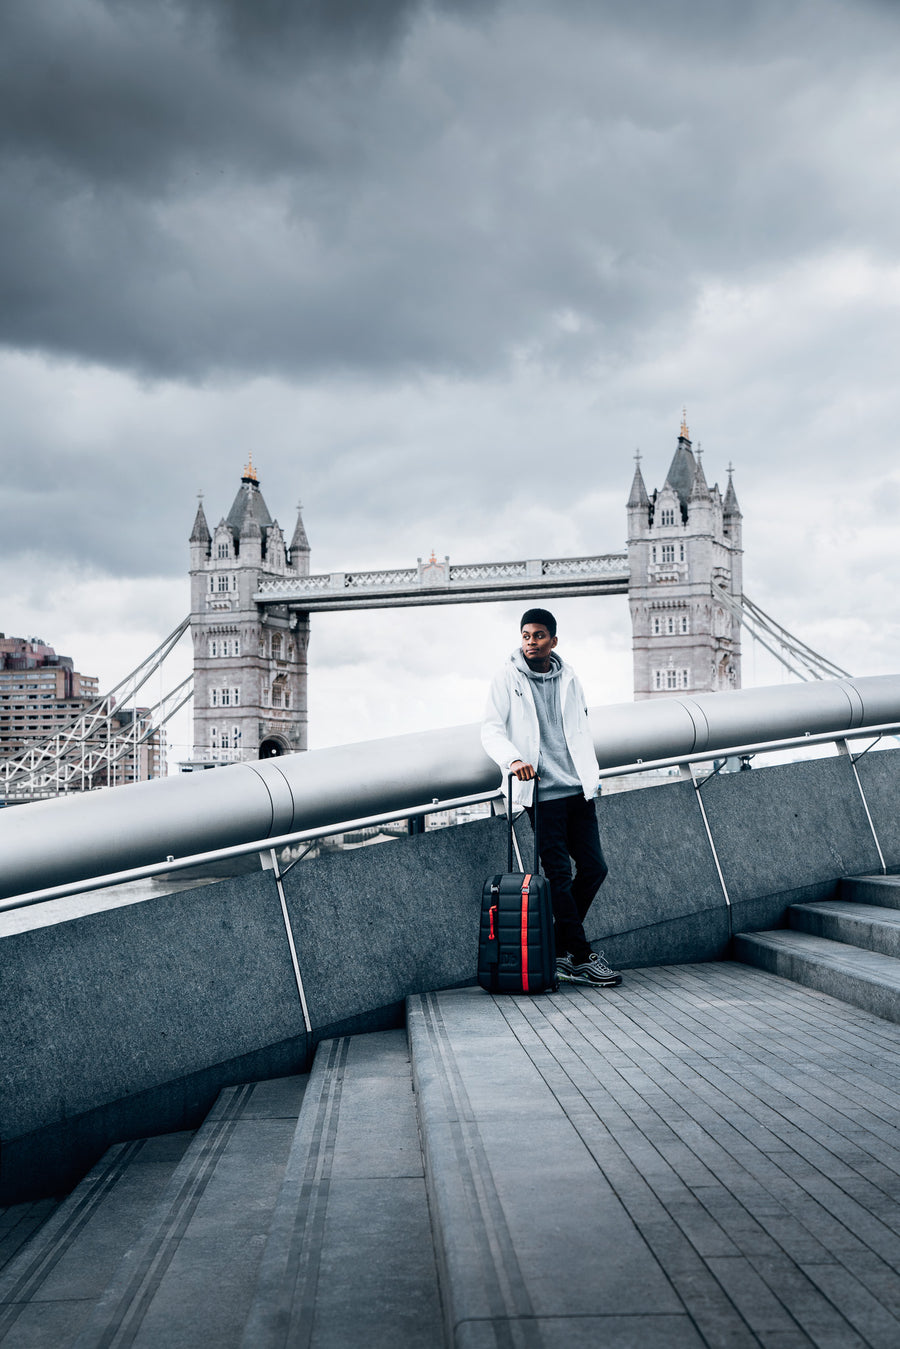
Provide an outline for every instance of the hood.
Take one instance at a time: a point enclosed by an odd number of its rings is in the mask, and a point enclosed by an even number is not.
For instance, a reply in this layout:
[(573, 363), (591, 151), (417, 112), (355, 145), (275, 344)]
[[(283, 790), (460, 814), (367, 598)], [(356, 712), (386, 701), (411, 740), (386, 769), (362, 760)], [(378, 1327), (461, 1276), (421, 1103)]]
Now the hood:
[(532, 671), (526, 661), (521, 648), (517, 648), (511, 655), (510, 659), (517, 669), (533, 680), (542, 682), (553, 680), (561, 675), (563, 668), (563, 662), (554, 650), (550, 655), (551, 669), (546, 673), (540, 673)]

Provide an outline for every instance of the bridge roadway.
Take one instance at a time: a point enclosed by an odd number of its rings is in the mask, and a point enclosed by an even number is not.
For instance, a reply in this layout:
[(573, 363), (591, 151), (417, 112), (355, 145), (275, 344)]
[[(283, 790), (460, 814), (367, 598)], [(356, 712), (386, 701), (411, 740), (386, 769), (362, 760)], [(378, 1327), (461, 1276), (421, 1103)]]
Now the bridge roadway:
[[(407, 1028), (322, 1042), (311, 1075), (227, 1090), (199, 1132), (115, 1148), (0, 1274), (0, 1341), (5, 1347), (132, 1344), (138, 1349), (305, 1346), (309, 1349), (495, 1349), (587, 1349), (611, 1343), (622, 1349), (895, 1348), (900, 1341), (900, 1133), (896, 1110), (900, 1073), (900, 1026), (779, 977), (732, 961), (632, 969), (620, 989), (597, 991), (571, 988), (541, 998), (495, 998), (473, 987), (416, 995), (407, 1002)], [(0, 1217), (8, 1252), (36, 1210), (22, 1205)]]
[(629, 574), (627, 553), (556, 559), (536, 559), (498, 563), (456, 565), (433, 557), (414, 568), (391, 570), (343, 572), (264, 582), (253, 596), (255, 603), (266, 606), (283, 605), (306, 612), (369, 608), (399, 607), (501, 600), (528, 600), (572, 596), (628, 593)]

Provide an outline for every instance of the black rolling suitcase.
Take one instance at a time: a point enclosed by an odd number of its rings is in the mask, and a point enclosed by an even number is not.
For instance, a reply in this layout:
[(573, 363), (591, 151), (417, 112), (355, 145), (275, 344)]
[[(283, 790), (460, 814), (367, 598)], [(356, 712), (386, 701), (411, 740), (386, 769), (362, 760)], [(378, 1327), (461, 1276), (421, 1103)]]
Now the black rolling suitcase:
[(532, 873), (513, 872), (512, 774), (510, 775), (508, 798), (508, 873), (490, 876), (484, 883), (481, 912), (477, 980), (482, 987), (493, 993), (541, 993), (558, 989), (552, 907), (549, 882), (538, 871), (538, 832), (539, 828), (538, 783), (534, 781), (535, 828), (534, 833), (534, 860)]

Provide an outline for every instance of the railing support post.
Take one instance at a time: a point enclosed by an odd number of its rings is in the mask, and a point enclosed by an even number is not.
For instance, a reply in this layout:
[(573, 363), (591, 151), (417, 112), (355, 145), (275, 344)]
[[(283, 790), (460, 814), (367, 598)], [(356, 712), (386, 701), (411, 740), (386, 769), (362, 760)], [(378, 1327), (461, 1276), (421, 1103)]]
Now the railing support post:
[(886, 876), (887, 869), (884, 857), (861, 782), (855, 760), (845, 739), (837, 737), (834, 741), (838, 754), (848, 758), (865, 812), (879, 858), (881, 873)]

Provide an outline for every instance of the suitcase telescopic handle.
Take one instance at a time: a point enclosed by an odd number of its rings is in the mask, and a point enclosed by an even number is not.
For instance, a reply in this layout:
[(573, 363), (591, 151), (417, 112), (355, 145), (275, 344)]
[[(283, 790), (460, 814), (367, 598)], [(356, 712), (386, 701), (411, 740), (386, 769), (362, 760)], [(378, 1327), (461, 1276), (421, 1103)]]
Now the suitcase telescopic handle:
[[(539, 792), (539, 778), (534, 776), (533, 800), (534, 818), (533, 823), (534, 845), (533, 875), (537, 875), (539, 871), (539, 812), (538, 808)], [(508, 872), (513, 872), (513, 797), (512, 785), (515, 775), (511, 770), (508, 774), (508, 807), (507, 811), (508, 825)]]

